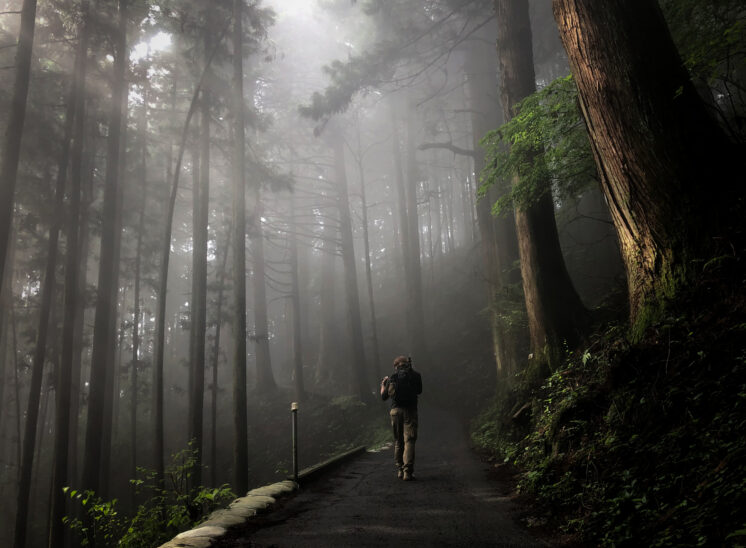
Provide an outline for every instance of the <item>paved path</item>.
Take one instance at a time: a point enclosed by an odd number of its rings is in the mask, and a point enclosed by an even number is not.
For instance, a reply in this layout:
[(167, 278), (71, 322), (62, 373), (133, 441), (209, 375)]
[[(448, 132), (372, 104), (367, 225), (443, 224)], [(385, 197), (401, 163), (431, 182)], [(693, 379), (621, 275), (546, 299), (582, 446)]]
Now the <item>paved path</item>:
[(419, 546), (426, 547), (459, 546), (470, 547), (547, 546), (520, 529), (509, 515), (512, 503), (498, 492), (499, 486), (487, 477), (487, 467), (468, 449), (466, 437), (458, 422), (443, 412), (425, 408), (420, 410), (420, 431), (417, 446), (416, 481), (404, 482), (396, 477), (392, 450), (363, 454), (302, 488), (298, 494), (281, 503), (268, 515), (254, 520), (246, 529), (231, 534), (218, 546), (275, 547), (378, 547)]

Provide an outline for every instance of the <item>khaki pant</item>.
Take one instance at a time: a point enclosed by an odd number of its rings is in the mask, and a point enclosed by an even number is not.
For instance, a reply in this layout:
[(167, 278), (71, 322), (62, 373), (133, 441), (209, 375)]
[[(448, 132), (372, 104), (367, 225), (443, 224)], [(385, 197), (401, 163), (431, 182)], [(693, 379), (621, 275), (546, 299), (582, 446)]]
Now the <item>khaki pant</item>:
[(390, 410), (391, 423), (395, 442), (394, 451), (395, 463), (398, 470), (401, 470), (409, 474), (413, 474), (414, 470), (415, 452), (415, 443), (417, 438), (418, 420), (417, 406), (406, 408), (395, 407)]

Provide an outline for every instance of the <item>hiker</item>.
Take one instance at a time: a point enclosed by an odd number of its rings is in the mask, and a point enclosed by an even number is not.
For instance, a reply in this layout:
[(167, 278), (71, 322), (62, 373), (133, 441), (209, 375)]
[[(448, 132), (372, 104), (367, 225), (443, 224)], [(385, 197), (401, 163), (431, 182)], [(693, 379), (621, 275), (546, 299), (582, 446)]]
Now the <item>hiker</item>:
[(421, 375), (412, 369), (411, 359), (404, 356), (398, 356), (394, 361), (395, 372), (390, 376), (385, 376), (381, 382), (380, 392), (382, 400), (392, 399), (390, 415), (395, 444), (394, 449), (395, 463), (397, 470), (397, 477), (406, 481), (414, 480), (415, 443), (417, 438), (418, 420), (417, 397), (422, 391)]

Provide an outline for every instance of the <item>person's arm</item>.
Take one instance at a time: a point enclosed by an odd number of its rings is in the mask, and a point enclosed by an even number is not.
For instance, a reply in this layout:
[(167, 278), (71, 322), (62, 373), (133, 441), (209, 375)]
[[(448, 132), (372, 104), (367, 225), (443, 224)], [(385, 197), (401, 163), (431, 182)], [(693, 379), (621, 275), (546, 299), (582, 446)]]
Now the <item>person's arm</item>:
[(387, 376), (381, 381), (380, 390), (381, 399), (385, 401), (389, 398), (389, 396), (387, 386), (389, 381), (389, 377)]

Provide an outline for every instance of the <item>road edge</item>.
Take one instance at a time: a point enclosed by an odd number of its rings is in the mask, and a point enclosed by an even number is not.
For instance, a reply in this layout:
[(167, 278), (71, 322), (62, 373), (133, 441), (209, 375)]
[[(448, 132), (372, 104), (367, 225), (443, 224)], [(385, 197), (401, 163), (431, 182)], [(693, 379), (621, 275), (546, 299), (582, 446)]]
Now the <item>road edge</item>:
[(360, 446), (304, 469), (299, 472), (297, 482), (291, 478), (250, 490), (244, 497), (237, 498), (224, 509), (220, 509), (209, 514), (207, 520), (189, 530), (182, 532), (166, 543), (162, 544), (159, 548), (207, 548), (227, 534), (229, 530), (244, 525), (257, 515), (265, 514), (271, 510), (277, 499), (291, 494), (300, 489), (302, 483), (307, 483), (318, 479), (321, 475), (348, 460), (366, 451), (366, 446)]

